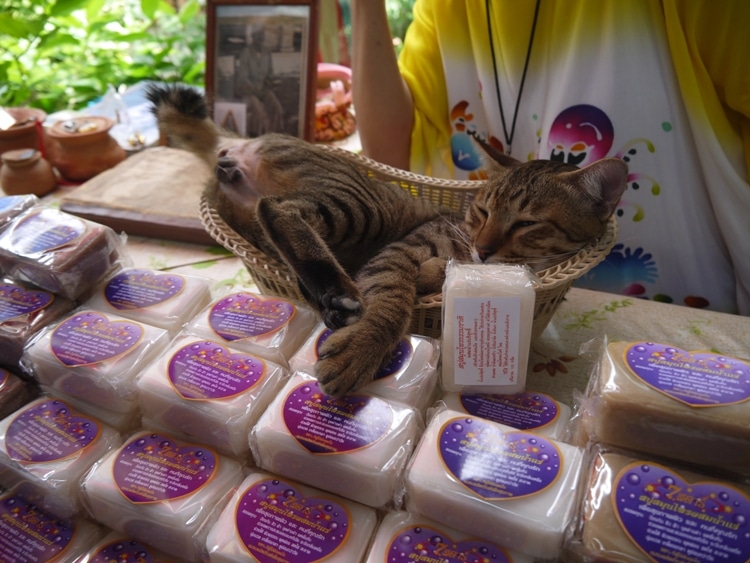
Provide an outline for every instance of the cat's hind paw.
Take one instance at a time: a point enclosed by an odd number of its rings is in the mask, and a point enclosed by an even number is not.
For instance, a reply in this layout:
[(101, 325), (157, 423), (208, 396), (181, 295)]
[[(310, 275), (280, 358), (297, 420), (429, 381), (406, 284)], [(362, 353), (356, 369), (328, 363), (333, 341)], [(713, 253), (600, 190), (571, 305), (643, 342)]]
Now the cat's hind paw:
[(361, 302), (358, 298), (343, 294), (328, 292), (322, 296), (320, 304), (320, 310), (323, 322), (329, 328), (333, 330), (339, 329), (353, 324), (360, 320), (364, 311)]

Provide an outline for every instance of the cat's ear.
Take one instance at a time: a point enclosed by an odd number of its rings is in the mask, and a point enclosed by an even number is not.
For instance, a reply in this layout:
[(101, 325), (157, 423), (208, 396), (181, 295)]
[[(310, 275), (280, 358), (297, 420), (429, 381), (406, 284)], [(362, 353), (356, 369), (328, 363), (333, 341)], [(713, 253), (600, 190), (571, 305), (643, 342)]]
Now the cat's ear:
[(568, 173), (575, 177), (576, 183), (582, 187), (587, 195), (596, 202), (596, 210), (601, 220), (607, 220), (615, 210), (627, 186), (628, 167), (625, 162), (617, 158), (606, 158), (595, 162), (577, 171)]
[(475, 135), (471, 135), (474, 141), (482, 150), (488, 158), (485, 158), (485, 164), (490, 166), (496, 162), (503, 169), (519, 165), (521, 162), (497, 149), (484, 140)]

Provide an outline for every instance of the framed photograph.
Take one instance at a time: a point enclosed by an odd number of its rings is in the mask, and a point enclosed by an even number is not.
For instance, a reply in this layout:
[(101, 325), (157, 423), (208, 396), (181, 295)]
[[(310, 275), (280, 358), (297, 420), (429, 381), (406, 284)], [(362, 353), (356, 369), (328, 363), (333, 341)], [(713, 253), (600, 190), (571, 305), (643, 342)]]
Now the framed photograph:
[(315, 115), (316, 75), (318, 52), (318, 0), (207, 0), (206, 95), (211, 104), (214, 120), (219, 124), (244, 136), (253, 137), (270, 132), (287, 133), (310, 141), (314, 140)]

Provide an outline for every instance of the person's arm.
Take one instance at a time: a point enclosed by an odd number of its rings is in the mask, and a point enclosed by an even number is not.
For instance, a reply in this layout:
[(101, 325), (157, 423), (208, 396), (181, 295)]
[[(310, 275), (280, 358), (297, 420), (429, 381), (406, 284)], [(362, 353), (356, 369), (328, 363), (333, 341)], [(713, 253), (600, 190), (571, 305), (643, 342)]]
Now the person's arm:
[(390, 32), (384, 0), (352, 0), (352, 97), (357, 120), (358, 131), (365, 156), (404, 170), (409, 170), (412, 125), (414, 121), (412, 97), (406, 84), (400, 74)]

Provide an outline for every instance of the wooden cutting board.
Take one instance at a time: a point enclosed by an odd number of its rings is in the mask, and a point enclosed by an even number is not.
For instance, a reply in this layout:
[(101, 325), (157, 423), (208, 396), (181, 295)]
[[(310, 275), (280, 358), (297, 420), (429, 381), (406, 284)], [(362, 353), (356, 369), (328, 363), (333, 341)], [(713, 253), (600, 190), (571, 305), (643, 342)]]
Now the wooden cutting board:
[(212, 173), (209, 166), (189, 152), (179, 149), (159, 146), (148, 148), (130, 156), (116, 166), (94, 177), (75, 189), (61, 200), (61, 210), (108, 226), (120, 233), (200, 244), (216, 244), (202, 226), (199, 214), (199, 203), (202, 191)]

